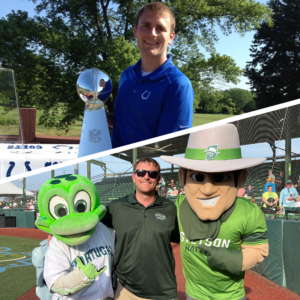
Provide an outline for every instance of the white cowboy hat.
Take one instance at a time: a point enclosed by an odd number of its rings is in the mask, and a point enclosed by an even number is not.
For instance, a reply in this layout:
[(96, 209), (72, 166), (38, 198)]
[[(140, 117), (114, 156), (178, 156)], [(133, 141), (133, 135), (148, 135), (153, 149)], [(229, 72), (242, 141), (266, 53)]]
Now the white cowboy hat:
[(242, 158), (239, 137), (237, 129), (232, 123), (198, 131), (190, 134), (186, 151), (184, 157), (166, 156), (161, 156), (161, 159), (172, 164), (177, 165), (186, 169), (200, 171), (209, 173), (226, 172), (244, 169), (261, 164), (266, 161), (266, 158)]

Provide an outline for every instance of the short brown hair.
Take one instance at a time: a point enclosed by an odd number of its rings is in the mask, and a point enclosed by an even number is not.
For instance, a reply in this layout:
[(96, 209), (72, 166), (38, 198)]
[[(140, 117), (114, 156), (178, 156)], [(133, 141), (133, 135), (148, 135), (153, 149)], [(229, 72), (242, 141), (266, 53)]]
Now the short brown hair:
[(176, 26), (176, 22), (174, 14), (170, 8), (166, 5), (164, 3), (158, 2), (152, 2), (143, 6), (139, 11), (137, 16), (136, 23), (135, 25), (138, 26), (138, 23), (141, 16), (145, 11), (152, 11), (158, 16), (165, 15), (163, 14), (168, 14), (170, 18), (171, 22), (171, 32), (173, 32), (174, 31)]
[(256, 199), (255, 198), (251, 198), (250, 200), (251, 202), (256, 204)]
[(133, 171), (135, 171), (138, 164), (141, 163), (145, 163), (152, 164), (153, 166), (158, 168), (158, 172), (160, 173), (160, 166), (158, 162), (154, 159), (149, 157), (145, 157), (140, 159), (135, 163), (133, 167)]

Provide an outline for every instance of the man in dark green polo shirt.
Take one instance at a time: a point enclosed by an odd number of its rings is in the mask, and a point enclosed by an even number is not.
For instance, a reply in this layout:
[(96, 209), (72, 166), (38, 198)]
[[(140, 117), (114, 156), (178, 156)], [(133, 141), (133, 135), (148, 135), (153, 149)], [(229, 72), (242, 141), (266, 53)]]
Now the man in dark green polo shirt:
[(146, 299), (174, 299), (178, 298), (175, 271), (175, 262), (171, 242), (179, 243), (179, 232), (175, 205), (167, 199), (159, 196), (156, 191), (156, 186), (160, 179), (160, 166), (153, 158), (142, 158), (134, 166), (134, 171), (132, 178), (136, 186), (135, 193), (120, 199), (112, 201), (107, 207), (107, 212), (105, 217), (101, 221), (106, 225), (115, 229), (116, 235), (115, 245), (114, 264), (118, 278), (118, 285), (114, 295), (116, 300), (145, 298)]

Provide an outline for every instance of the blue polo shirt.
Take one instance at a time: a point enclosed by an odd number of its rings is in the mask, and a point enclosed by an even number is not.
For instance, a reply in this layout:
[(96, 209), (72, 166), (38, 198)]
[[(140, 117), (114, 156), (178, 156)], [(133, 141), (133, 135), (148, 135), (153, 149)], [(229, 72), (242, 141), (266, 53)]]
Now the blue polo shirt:
[(169, 55), (166, 62), (156, 70), (146, 76), (142, 76), (141, 71), (141, 59), (135, 65), (128, 68), (122, 73), (119, 84), (119, 91), (114, 105), (115, 111), (114, 116), (112, 136), (111, 135), (113, 149), (114, 148), (129, 144), (170, 133), (189, 128), (192, 126), (194, 94), (190, 80), (172, 63), (172, 59)]
[(290, 189), (285, 188), (281, 191), (280, 196), (279, 205), (285, 207), (285, 206), (294, 207), (294, 200), (287, 200), (286, 198), (290, 197), (291, 193), (292, 194), (294, 199), (296, 199), (298, 197), (298, 193), (295, 187), (290, 187)]

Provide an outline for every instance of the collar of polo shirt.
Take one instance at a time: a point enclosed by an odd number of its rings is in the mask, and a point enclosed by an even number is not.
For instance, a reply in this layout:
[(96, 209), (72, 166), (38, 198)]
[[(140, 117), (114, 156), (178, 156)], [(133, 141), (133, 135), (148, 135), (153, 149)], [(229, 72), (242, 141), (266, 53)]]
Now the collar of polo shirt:
[(138, 78), (142, 80), (146, 80), (148, 79), (155, 80), (163, 76), (168, 73), (174, 68), (174, 64), (172, 63), (172, 59), (170, 55), (167, 55), (167, 59), (166, 62), (154, 71), (149, 74), (145, 76), (142, 76), (141, 71), (141, 59), (139, 60), (133, 68)]
[[(156, 191), (155, 194), (155, 201), (148, 206), (155, 205), (162, 205), (162, 201), (160, 197)], [(128, 196), (128, 201), (130, 204), (134, 204), (139, 203), (136, 198), (135, 193), (133, 194), (129, 197)]]

